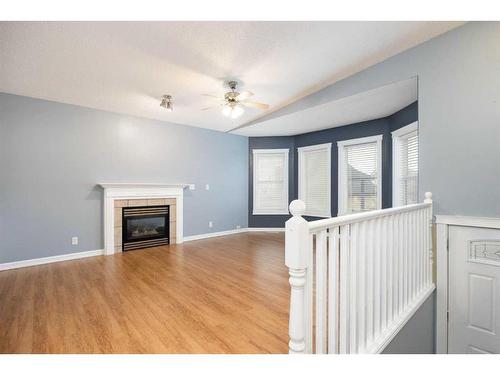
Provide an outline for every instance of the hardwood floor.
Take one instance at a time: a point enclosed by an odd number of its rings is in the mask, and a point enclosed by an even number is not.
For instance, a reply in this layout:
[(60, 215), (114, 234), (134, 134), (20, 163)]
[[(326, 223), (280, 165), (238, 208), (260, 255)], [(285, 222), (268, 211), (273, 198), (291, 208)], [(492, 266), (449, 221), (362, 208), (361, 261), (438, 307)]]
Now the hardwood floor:
[(284, 264), (284, 233), (245, 233), (190, 242), (184, 244), (132, 251), (107, 257), (96, 257), (0, 272), (0, 352), (7, 353), (287, 353), (289, 291), (287, 270)]

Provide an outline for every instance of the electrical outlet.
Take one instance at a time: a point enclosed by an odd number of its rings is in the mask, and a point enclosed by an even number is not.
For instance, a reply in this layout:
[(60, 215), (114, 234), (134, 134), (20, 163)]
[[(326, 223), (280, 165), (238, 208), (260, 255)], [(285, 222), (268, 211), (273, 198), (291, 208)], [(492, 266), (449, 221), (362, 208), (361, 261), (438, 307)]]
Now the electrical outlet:
[(71, 240), (71, 244), (74, 245), (78, 245), (78, 237), (72, 237)]
[(206, 190), (210, 190), (210, 185), (208, 184), (206, 184), (205, 187)]
[(212, 228), (213, 226), (213, 222), (211, 221), (210, 220), (208, 224), (209, 228)]
[(242, 226), (238, 225), (237, 224), (236, 229), (241, 229), (241, 227)]

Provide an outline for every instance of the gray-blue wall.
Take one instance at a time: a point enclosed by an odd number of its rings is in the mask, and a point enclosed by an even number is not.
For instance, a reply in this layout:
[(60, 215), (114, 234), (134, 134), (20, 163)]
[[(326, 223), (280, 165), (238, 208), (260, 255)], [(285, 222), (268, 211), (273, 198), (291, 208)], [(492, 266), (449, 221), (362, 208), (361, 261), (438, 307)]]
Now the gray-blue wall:
[[(338, 127), (308, 133), (290, 137), (251, 137), (249, 141), (249, 157), (251, 161), (253, 149), (280, 148), (289, 148), (289, 200), (297, 199), (298, 193), (298, 152), (296, 148), (330, 142), (332, 143), (331, 162), (331, 212), (334, 217), (338, 211), (338, 155), (337, 142), (345, 140), (376, 135), (383, 135), (382, 148), (382, 207), (386, 208), (392, 206), (392, 137), (391, 132), (418, 120), (418, 102), (415, 102), (390, 116), (384, 118)], [(286, 215), (252, 215), (253, 199), (253, 169), (250, 161), (249, 176), (249, 216), (248, 221), (250, 227), (284, 227), (285, 222), (290, 217)], [(318, 218), (308, 217), (307, 220), (314, 220)]]
[(431, 354), (435, 353), (435, 315), (436, 295), (435, 291), (422, 305), (409, 320), (401, 330), (388, 345), (383, 352), (385, 354)]
[(419, 193), (422, 200), (425, 191), (432, 191), (434, 195), (435, 213), (447, 214), (500, 217), (500, 188), (500, 166), (500, 22), (471, 22), (395, 56), (312, 94), (258, 121), (290, 113), (395, 82), (418, 76), (420, 167)]
[[(36, 99), (0, 93), (0, 263), (99, 249), (103, 249), (102, 190), (95, 185), (100, 182), (140, 182), (195, 183), (196, 191), (185, 190), (184, 224), (185, 236), (234, 229), (239, 225), (246, 228), (248, 213), (248, 141), (245, 137), (112, 113)], [(79, 236), (79, 245), (71, 246), (71, 236)], [(210, 184), (210, 191), (204, 190), (205, 184)], [(213, 221), (213, 228), (208, 228), (208, 221)]]

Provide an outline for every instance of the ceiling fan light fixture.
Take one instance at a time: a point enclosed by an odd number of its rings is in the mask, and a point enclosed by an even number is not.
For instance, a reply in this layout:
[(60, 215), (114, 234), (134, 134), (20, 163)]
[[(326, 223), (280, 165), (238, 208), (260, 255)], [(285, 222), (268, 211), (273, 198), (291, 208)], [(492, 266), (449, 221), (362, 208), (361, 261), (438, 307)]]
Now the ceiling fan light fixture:
[(235, 119), (241, 116), (244, 112), (244, 110), (242, 106), (241, 105), (237, 105), (232, 108), (231, 117), (233, 119)]
[(173, 104), (171, 95), (163, 95), (163, 98), (160, 104), (160, 106), (166, 109), (167, 111), (172, 112), (173, 110)]
[[(244, 113), (246, 108), (255, 108), (261, 110), (268, 110), (269, 105), (248, 100), (255, 94), (249, 91), (238, 92), (236, 89), (238, 83), (235, 81), (230, 81), (226, 83), (231, 91), (226, 92), (222, 98), (209, 94), (203, 94), (201, 95), (206, 96), (221, 100), (221, 112), (223, 116), (233, 119), (240, 117)], [(204, 111), (216, 107), (215, 105), (201, 109)]]
[(230, 103), (223, 105), (221, 113), (226, 117), (230, 117), (231, 119), (235, 119), (242, 115), (244, 112), (244, 108), (240, 105), (236, 103)]
[(227, 105), (223, 105), (222, 110), (223, 111), (221, 111), (224, 116), (229, 117), (231, 116), (232, 110), (231, 106)]

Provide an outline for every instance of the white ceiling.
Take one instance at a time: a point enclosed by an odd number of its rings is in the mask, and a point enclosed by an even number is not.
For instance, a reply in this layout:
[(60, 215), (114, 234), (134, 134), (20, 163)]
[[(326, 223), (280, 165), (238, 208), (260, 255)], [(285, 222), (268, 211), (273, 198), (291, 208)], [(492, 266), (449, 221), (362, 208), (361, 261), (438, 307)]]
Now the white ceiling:
[[(199, 110), (213, 103), (211, 99), (199, 95), (203, 93), (223, 95), (223, 81), (233, 77), (243, 83), (243, 89), (254, 91), (254, 100), (270, 104), (270, 112), (316, 90), (460, 25), (460, 22), (0, 22), (0, 91), (183, 124), (225, 131), (260, 117), (263, 113), (255, 109), (248, 109), (242, 117), (232, 120), (223, 117), (218, 109), (203, 111)], [(174, 112), (170, 113), (159, 107), (162, 94), (172, 94), (175, 102)]]
[(357, 94), (312, 107), (265, 121), (234, 131), (234, 133), (247, 136), (286, 136), (299, 134), (351, 124), (385, 117), (393, 114), (403, 108), (416, 101), (418, 95), (417, 78), (409, 79)]

